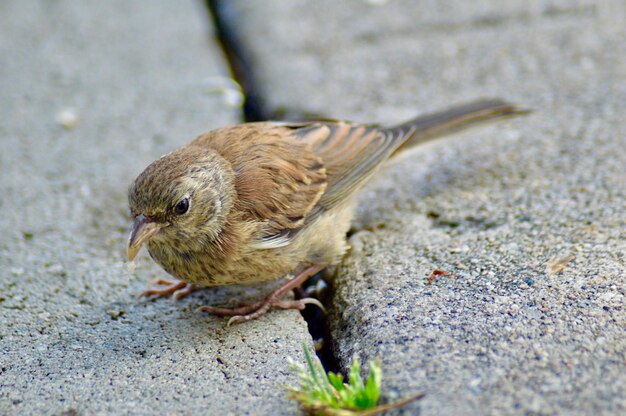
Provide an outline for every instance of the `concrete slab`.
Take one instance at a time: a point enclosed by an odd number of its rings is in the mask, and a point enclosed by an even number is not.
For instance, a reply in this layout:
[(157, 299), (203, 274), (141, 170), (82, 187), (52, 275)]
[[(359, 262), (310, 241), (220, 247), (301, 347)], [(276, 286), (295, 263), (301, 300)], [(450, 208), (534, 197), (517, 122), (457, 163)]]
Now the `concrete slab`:
[[(561, 1), (499, 2), (360, 1), (315, 1), (231, 2), (242, 44), (251, 55), (255, 76), (268, 112), (314, 113), (357, 121), (392, 123), (425, 112), (484, 96), (503, 97), (535, 109), (531, 116), (449, 138), (414, 151), (391, 165), (363, 192), (350, 254), (339, 269), (331, 302), (330, 322), (336, 356), (344, 370), (355, 353), (365, 360), (382, 355), (386, 398), (395, 398), (422, 391), (428, 396), (403, 412), (409, 414), (619, 414), (626, 412), (626, 174), (626, 125), (622, 120), (626, 109), (625, 8), (622, 2)], [(435, 268), (449, 272), (428, 284), (428, 277)]]
[(128, 273), (123, 261), (129, 223), (126, 198), (127, 185), (150, 161), (207, 130), (238, 121), (239, 110), (215, 86), (227, 85), (228, 71), (219, 47), (212, 41), (209, 15), (201, 2), (142, 1), (138, 2), (4, 1), (0, 4), (0, 140), (2, 147), (0, 154), (0, 414), (150, 414), (291, 414), (296, 406), (286, 400), (280, 384), (292, 384), (296, 379), (287, 371), (286, 356), (300, 357), (302, 342), (310, 340), (305, 323), (297, 312), (276, 312), (248, 325), (223, 330), (224, 321), (193, 312), (198, 305), (223, 301), (241, 292), (236, 289), (195, 294), (175, 304), (169, 300), (139, 301), (135, 299), (153, 277), (166, 277), (146, 256), (140, 259), (137, 274)]

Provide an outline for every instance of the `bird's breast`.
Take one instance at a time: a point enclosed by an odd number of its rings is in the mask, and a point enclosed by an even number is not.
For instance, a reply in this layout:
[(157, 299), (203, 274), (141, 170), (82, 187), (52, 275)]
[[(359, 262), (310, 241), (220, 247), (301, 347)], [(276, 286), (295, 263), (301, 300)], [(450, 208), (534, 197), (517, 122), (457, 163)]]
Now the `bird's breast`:
[(220, 286), (257, 283), (277, 280), (297, 270), (304, 260), (291, 254), (282, 248), (238, 253), (227, 261), (219, 258), (207, 251), (197, 252), (176, 249), (168, 246), (149, 244), (149, 252), (152, 258), (168, 273), (180, 280), (202, 286)]

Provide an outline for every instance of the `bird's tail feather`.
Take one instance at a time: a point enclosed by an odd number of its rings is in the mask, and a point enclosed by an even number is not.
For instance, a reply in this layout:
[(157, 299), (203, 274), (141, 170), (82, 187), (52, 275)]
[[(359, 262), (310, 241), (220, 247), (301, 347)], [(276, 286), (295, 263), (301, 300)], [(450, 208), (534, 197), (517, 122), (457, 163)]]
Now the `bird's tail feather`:
[(392, 153), (395, 155), (403, 151), (430, 140), (489, 121), (493, 121), (528, 113), (531, 111), (498, 99), (485, 99), (458, 106), (442, 111), (421, 116), (398, 125), (383, 130), (400, 136), (411, 135)]

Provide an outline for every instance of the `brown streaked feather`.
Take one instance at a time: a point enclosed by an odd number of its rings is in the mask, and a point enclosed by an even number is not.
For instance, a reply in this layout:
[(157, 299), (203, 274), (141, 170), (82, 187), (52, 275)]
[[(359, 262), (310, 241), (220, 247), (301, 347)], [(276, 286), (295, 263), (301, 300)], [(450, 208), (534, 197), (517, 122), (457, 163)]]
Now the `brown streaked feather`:
[(302, 141), (310, 143), (314, 150), (322, 159), (326, 167), (328, 185), (315, 210), (314, 216), (337, 205), (343, 201), (348, 200), (352, 194), (368, 181), (371, 176), (384, 161), (388, 159), (395, 149), (403, 143), (414, 131), (412, 127), (391, 132), (386, 131), (370, 126), (354, 125), (343, 122), (318, 124), (316, 128), (308, 127), (304, 129), (294, 131), (295, 135), (300, 137)]
[[(327, 185), (326, 178), (326, 170), (321, 158), (311, 151), (309, 145), (293, 136), (291, 129), (266, 123), (249, 123), (244, 125), (226, 127), (201, 136), (191, 143), (192, 146), (207, 146), (215, 149), (224, 158), (231, 163), (235, 176), (235, 186), (238, 196), (236, 209), (247, 214), (248, 220), (256, 221), (262, 224), (259, 238), (269, 244), (272, 236), (280, 236), (286, 230), (293, 230), (302, 226), (306, 217), (322, 196)], [(250, 142), (245, 152), (241, 152), (242, 143)]]

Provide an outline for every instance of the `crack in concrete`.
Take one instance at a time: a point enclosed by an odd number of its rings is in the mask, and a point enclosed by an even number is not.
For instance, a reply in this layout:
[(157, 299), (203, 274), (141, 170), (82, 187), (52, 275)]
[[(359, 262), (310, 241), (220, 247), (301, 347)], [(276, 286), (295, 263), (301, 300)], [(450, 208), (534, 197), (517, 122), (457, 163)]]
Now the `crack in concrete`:
[(257, 86), (257, 82), (254, 75), (252, 59), (250, 55), (241, 41), (237, 30), (234, 23), (235, 19), (232, 3), (222, 0), (204, 0), (208, 9), (216, 30), (215, 34), (228, 63), (233, 77), (239, 84), (245, 97), (243, 108), (243, 119), (247, 122), (268, 120), (269, 113), (265, 107), (264, 102)]

